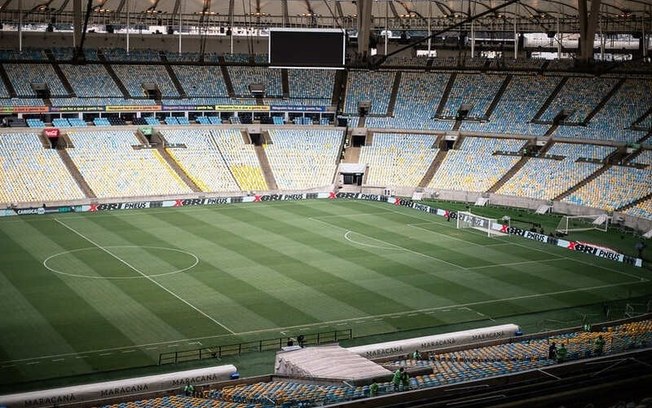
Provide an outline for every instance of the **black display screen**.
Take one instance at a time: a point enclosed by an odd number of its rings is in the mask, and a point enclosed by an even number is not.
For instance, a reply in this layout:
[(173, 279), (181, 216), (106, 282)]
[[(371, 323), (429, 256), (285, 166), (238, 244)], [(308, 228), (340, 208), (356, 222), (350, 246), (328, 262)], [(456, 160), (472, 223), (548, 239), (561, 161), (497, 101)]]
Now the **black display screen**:
[(299, 68), (303, 67), (322, 68), (344, 68), (345, 32), (338, 30), (295, 30), (271, 29), (269, 37), (269, 62), (272, 67), (294, 67)]

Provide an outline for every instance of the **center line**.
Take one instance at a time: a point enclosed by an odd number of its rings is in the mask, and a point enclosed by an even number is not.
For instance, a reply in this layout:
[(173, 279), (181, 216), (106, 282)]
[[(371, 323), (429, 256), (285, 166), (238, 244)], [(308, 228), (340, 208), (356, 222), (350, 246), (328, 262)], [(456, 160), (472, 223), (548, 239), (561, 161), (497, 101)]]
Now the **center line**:
[(232, 334), (236, 333), (201, 310), (162, 285), (151, 277), (145, 274), (129, 263), (84, 235), (78, 231), (59, 220), (55, 218), (54, 220), (58, 223), (90, 243), (111, 256), (125, 265), (162, 289), (199, 313)]

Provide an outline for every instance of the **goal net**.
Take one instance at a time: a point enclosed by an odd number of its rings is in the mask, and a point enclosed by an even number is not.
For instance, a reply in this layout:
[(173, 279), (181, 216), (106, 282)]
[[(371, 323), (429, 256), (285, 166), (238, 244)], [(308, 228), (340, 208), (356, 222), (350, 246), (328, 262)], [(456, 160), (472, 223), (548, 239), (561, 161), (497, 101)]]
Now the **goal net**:
[(566, 234), (573, 231), (586, 231), (590, 230), (607, 231), (610, 221), (610, 217), (604, 214), (598, 215), (586, 215), (564, 216), (560, 221), (557, 227), (556, 231)]
[(472, 228), (483, 232), (487, 234), (487, 236), (503, 236), (508, 235), (492, 229), (492, 224), (498, 224), (498, 220), (473, 214), (469, 212), (462, 212), (458, 212), (457, 223), (457, 228), (460, 229)]

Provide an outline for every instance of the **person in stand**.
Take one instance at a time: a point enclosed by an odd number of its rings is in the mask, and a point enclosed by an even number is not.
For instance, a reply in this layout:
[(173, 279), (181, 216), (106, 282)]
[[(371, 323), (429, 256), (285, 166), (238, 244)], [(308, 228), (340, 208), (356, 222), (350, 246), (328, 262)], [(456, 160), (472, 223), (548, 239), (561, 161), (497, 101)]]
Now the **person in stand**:
[(412, 359), (416, 360), (420, 360), (423, 358), (418, 350), (415, 350), (412, 356)]
[(410, 389), (410, 385), (409, 378), (410, 378), (408, 372), (404, 370), (401, 376), (401, 381), (402, 387), (404, 391)]
[(598, 356), (602, 355), (604, 351), (605, 341), (602, 336), (603, 335), (599, 335), (595, 342), (594, 350), (594, 354)]
[(404, 370), (403, 366), (395, 371), (393, 376), (392, 381), (394, 387), (394, 391), (399, 391), (400, 386)]
[(379, 390), (379, 385), (376, 379), (375, 378), (369, 388), (370, 392), (370, 397), (373, 397), (378, 396)]
[(194, 394), (194, 386), (188, 382), (187, 382), (185, 386), (184, 387), (184, 392), (185, 396), (193, 396)]
[(548, 350), (548, 359), (555, 360), (557, 355), (557, 351), (556, 344), (555, 342), (552, 342)]
[(557, 361), (558, 363), (562, 363), (564, 362), (566, 358), (568, 353), (566, 348), (564, 344), (561, 344), (560, 348), (557, 351)]

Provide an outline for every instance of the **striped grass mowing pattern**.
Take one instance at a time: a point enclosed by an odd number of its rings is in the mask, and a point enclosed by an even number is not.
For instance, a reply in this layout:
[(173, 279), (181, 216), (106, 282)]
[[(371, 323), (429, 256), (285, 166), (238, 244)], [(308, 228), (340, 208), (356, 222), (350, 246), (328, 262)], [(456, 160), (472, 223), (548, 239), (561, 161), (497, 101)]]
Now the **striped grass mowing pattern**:
[(490, 319), (652, 294), (652, 288), (643, 270), (512, 237), (490, 238), (475, 230), (461, 230), (439, 217), (373, 201), (302, 201), (87, 214), (70, 214), (0, 219), (0, 328), (0, 385), (154, 363), (162, 352), (352, 327), (355, 336), (473, 321), (486, 326)]

